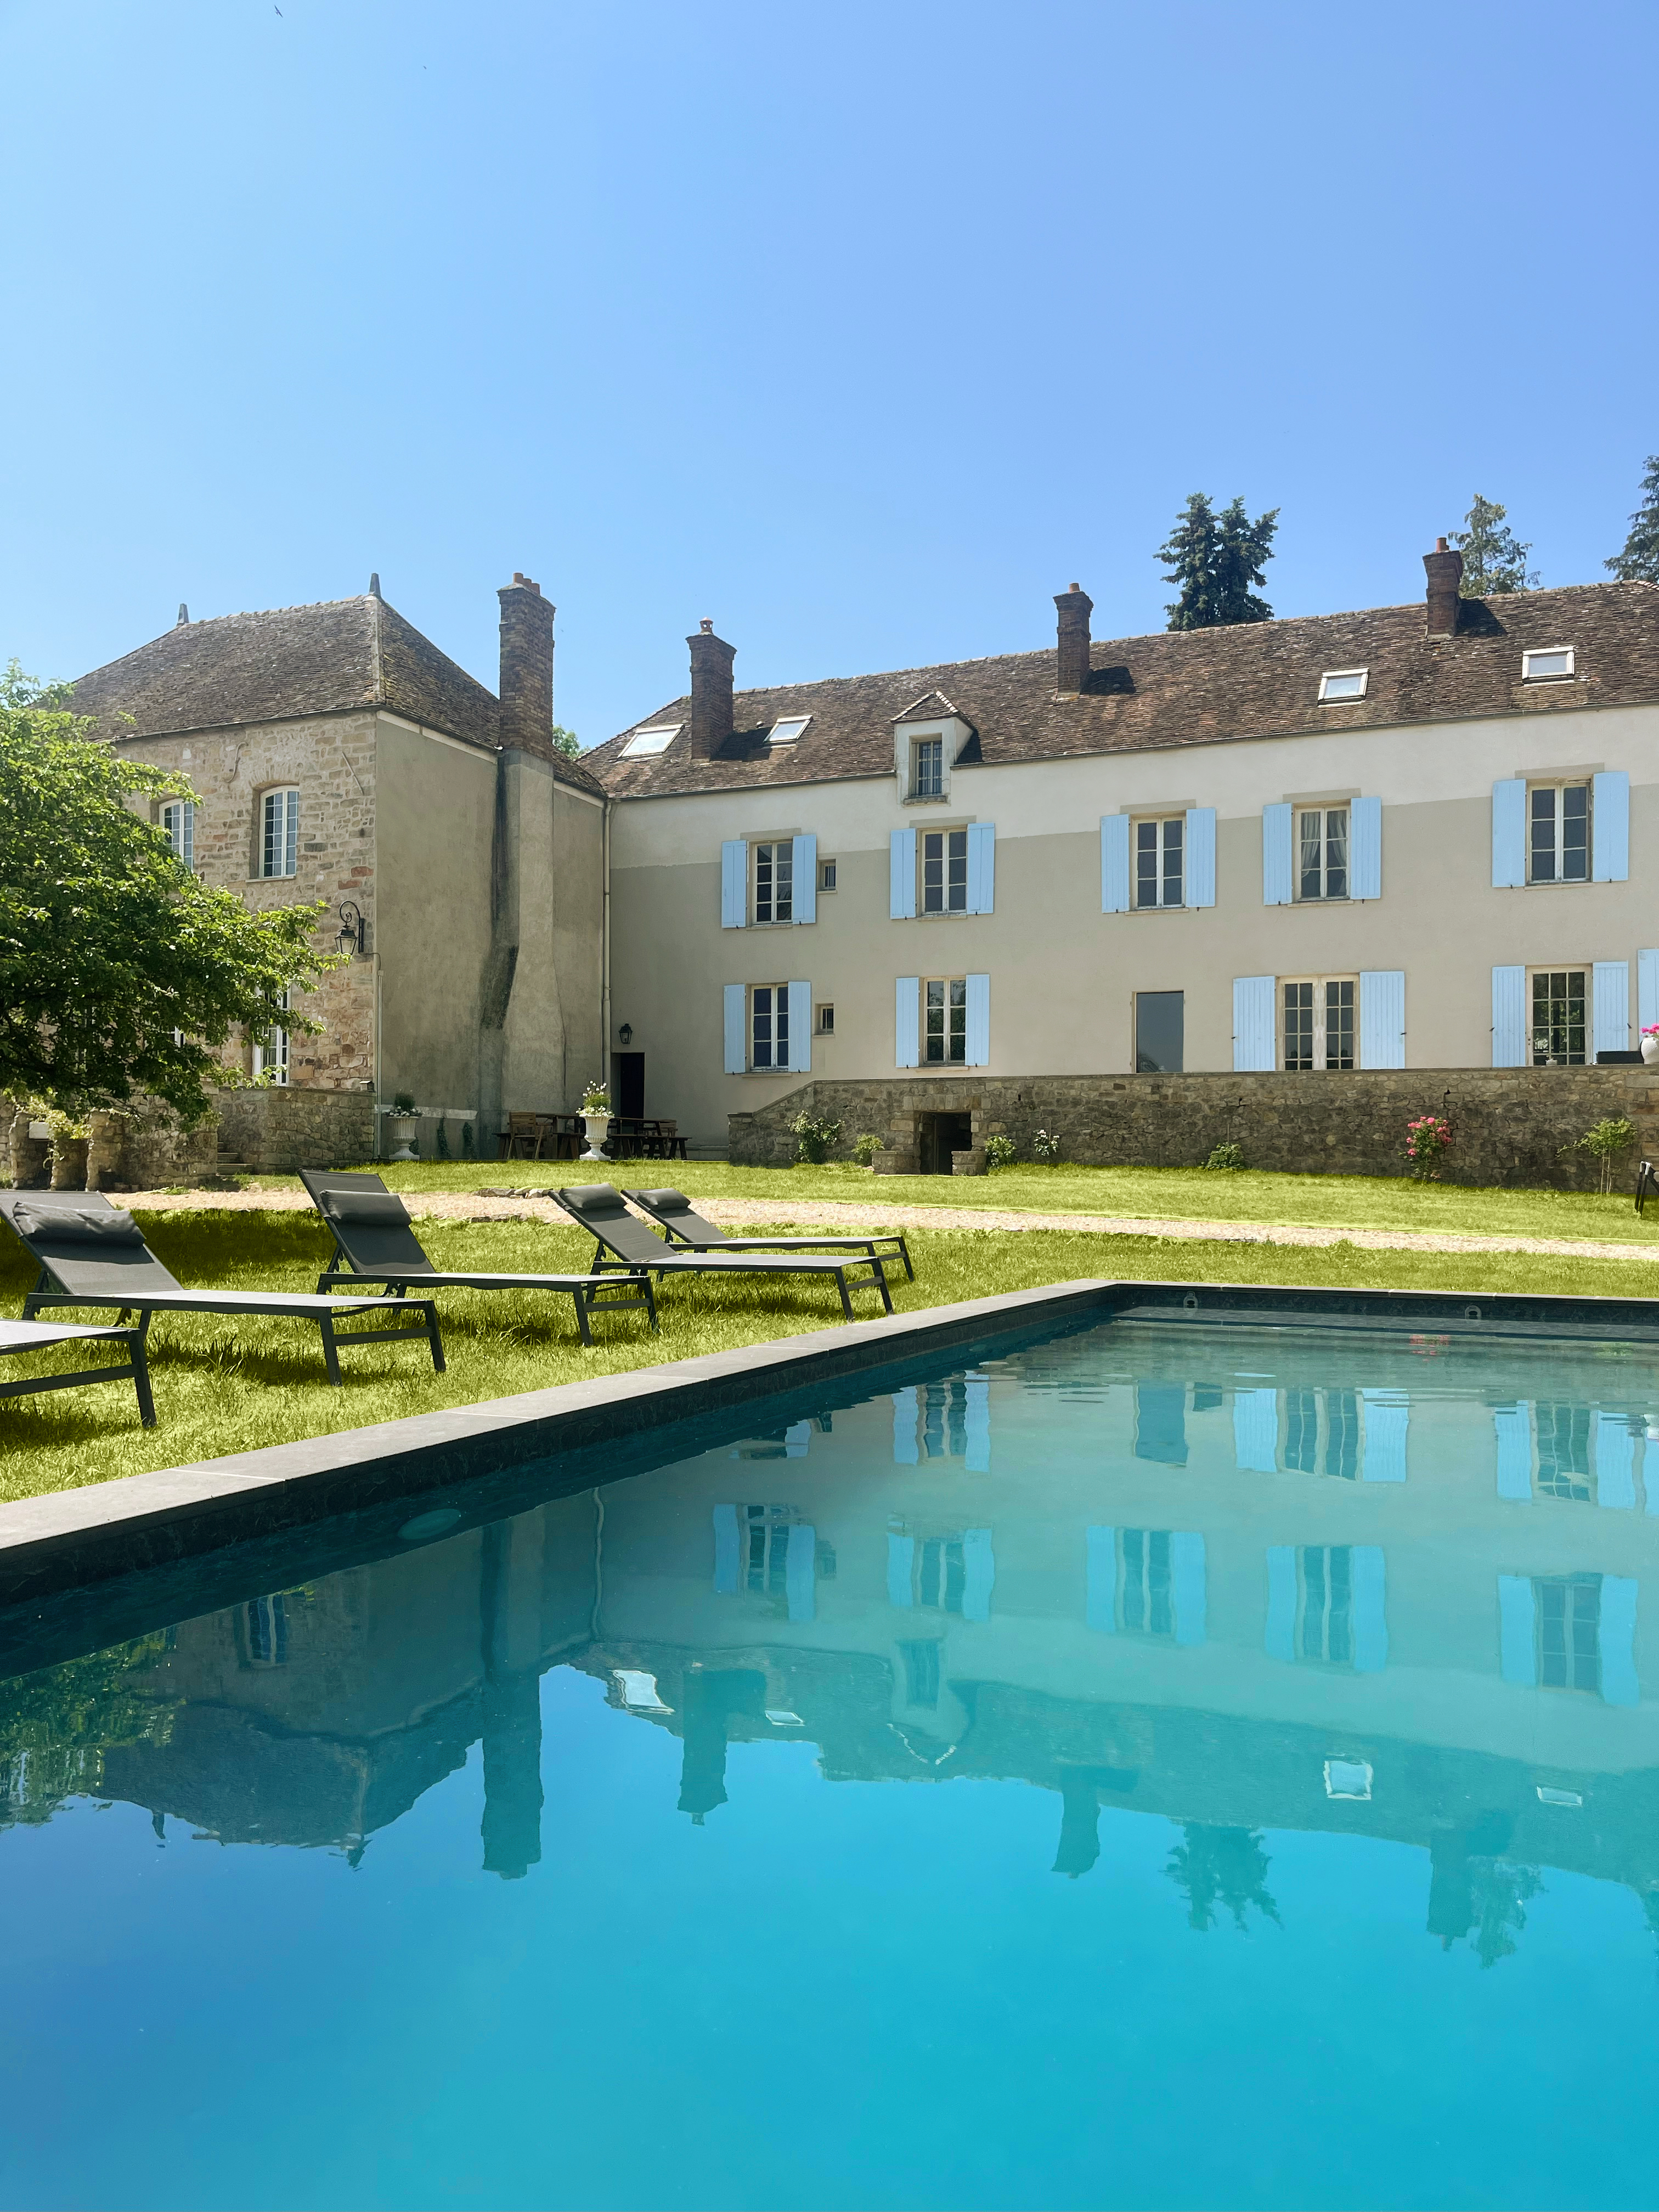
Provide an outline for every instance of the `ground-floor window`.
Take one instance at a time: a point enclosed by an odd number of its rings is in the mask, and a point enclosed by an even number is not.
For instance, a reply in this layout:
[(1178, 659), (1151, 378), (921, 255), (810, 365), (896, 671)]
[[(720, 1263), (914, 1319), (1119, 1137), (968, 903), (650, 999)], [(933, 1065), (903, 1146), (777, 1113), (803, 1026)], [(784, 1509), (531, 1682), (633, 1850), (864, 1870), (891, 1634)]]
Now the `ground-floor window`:
[(751, 995), (751, 1065), (754, 1069), (787, 1069), (790, 1064), (788, 987), (785, 982), (773, 985), (754, 987)]
[(1587, 1060), (1587, 970), (1579, 969), (1534, 970), (1531, 977), (1531, 1063), (1534, 1066), (1584, 1065)]
[(1358, 988), (1355, 977), (1287, 980), (1282, 984), (1282, 1066), (1288, 1071), (1354, 1068), (1355, 1063), (1355, 1022)]
[(1136, 993), (1134, 1003), (1134, 1068), (1139, 1073), (1170, 1073), (1182, 1072), (1184, 1065), (1184, 994), (1179, 991)]
[[(290, 1036), (286, 1025), (272, 1028), (263, 1038), (255, 1041), (252, 1049), (252, 1074), (272, 1085), (285, 1086), (289, 1081), (290, 1052)], [(279, 1003), (285, 1012), (289, 1006), (289, 994), (284, 991)]]
[(928, 1065), (965, 1064), (967, 988), (965, 978), (927, 979), (921, 983), (923, 1021), (922, 1061)]

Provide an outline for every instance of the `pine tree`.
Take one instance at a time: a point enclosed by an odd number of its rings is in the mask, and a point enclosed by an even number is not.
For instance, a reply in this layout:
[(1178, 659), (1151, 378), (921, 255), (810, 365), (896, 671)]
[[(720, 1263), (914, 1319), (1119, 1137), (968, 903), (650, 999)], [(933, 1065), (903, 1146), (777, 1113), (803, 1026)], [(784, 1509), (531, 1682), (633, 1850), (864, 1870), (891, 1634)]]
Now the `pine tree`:
[(1537, 571), (1528, 571), (1526, 562), (1532, 545), (1519, 542), (1506, 524), (1506, 507), (1501, 504), (1490, 501), (1477, 492), (1467, 516), (1465, 531), (1449, 533), (1449, 544), (1464, 555), (1464, 566), (1461, 590), (1463, 598), (1483, 599), (1537, 588), (1542, 580)]
[(1644, 580), (1659, 584), (1659, 455), (1650, 455), (1642, 485), (1642, 503), (1630, 519), (1631, 528), (1622, 553), (1604, 565), (1620, 581)]
[(1179, 598), (1166, 607), (1170, 631), (1268, 620), (1273, 611), (1249, 588), (1264, 581), (1264, 562), (1270, 558), (1279, 510), (1274, 508), (1251, 522), (1239, 497), (1218, 514), (1206, 494), (1191, 495), (1172, 532), (1157, 556), (1166, 568), (1166, 580), (1178, 587)]

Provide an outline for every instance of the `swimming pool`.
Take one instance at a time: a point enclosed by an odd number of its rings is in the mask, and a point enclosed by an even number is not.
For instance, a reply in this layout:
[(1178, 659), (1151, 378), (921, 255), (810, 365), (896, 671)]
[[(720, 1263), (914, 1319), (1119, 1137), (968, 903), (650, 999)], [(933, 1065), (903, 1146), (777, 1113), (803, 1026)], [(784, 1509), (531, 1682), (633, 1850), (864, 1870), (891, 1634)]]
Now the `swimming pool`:
[(1650, 1621), (1659, 1571), (1659, 1383), (1650, 1353), (1584, 1344), (1118, 1320), (794, 1401), (674, 1461), (605, 1482), (604, 1465), (549, 1471), (545, 1501), (482, 1526), (422, 1499), (368, 1559), (350, 1530), (316, 1533), (276, 1584), (0, 1685), (7, 1990), (3, 2200), (16, 2206), (1647, 2206), (1659, 1988), (1659, 1721)]

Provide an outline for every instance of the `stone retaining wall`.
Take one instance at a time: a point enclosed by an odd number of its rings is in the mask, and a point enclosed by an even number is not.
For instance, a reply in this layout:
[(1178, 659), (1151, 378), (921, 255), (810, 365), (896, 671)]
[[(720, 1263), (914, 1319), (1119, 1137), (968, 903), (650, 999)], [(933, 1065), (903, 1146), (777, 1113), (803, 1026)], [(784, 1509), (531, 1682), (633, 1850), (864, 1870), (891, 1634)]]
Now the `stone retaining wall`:
[(971, 1075), (865, 1081), (811, 1081), (759, 1111), (730, 1115), (730, 1159), (738, 1165), (787, 1165), (796, 1150), (788, 1124), (803, 1110), (843, 1125), (836, 1158), (848, 1158), (860, 1133), (882, 1139), (877, 1171), (915, 1172), (921, 1115), (969, 1112), (975, 1151), (994, 1133), (1011, 1135), (1026, 1161), (1039, 1127), (1060, 1137), (1062, 1159), (1082, 1164), (1200, 1166), (1216, 1145), (1237, 1142), (1251, 1168), (1376, 1176), (1403, 1176), (1405, 1125), (1420, 1114), (1449, 1114), (1456, 1134), (1442, 1179), (1460, 1183), (1594, 1189), (1599, 1170), (1586, 1154), (1562, 1150), (1603, 1117), (1627, 1116), (1637, 1130), (1637, 1146), (1616, 1164), (1616, 1187), (1629, 1190), (1641, 1154), (1659, 1159), (1659, 1071), (1623, 1066), (1505, 1070), (1355, 1071), (1344, 1073), (1005, 1078)]
[(377, 1153), (376, 1103), (371, 1091), (317, 1089), (294, 1085), (216, 1093), (215, 1102), (221, 1117), (218, 1131), (219, 1151), (265, 1173), (294, 1173), (301, 1166), (345, 1168), (372, 1160)]

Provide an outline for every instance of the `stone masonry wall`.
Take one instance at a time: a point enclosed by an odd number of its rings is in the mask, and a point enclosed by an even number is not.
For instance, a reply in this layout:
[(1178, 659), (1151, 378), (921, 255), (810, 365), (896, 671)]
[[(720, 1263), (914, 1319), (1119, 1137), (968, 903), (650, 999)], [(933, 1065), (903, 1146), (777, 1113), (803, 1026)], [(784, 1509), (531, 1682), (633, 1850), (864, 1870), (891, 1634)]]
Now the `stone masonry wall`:
[(301, 1166), (341, 1168), (372, 1161), (376, 1152), (376, 1103), (371, 1093), (289, 1086), (282, 1088), (254, 1089), (215, 1094), (221, 1119), (217, 1135), (222, 1151), (265, 1173), (294, 1173)]
[(842, 1122), (841, 1158), (864, 1132), (878, 1136), (888, 1154), (878, 1164), (895, 1172), (915, 1170), (921, 1115), (969, 1112), (975, 1148), (994, 1133), (1011, 1135), (1026, 1161), (1039, 1127), (1060, 1136), (1062, 1159), (1083, 1164), (1198, 1166), (1219, 1143), (1237, 1142), (1251, 1168), (1376, 1176), (1403, 1175), (1405, 1124), (1421, 1114), (1449, 1114), (1456, 1134), (1443, 1174), (1448, 1182), (1593, 1189), (1598, 1170), (1585, 1154), (1561, 1151), (1603, 1117), (1627, 1116), (1637, 1129), (1637, 1146), (1617, 1164), (1617, 1187), (1632, 1188), (1638, 1157), (1659, 1158), (1659, 1074), (1638, 1066), (1571, 1069), (1359, 1071), (1340, 1073), (1009, 1078), (970, 1075), (866, 1081), (812, 1081), (757, 1112), (730, 1115), (730, 1160), (739, 1165), (784, 1165), (795, 1157), (789, 1124), (802, 1111)]

